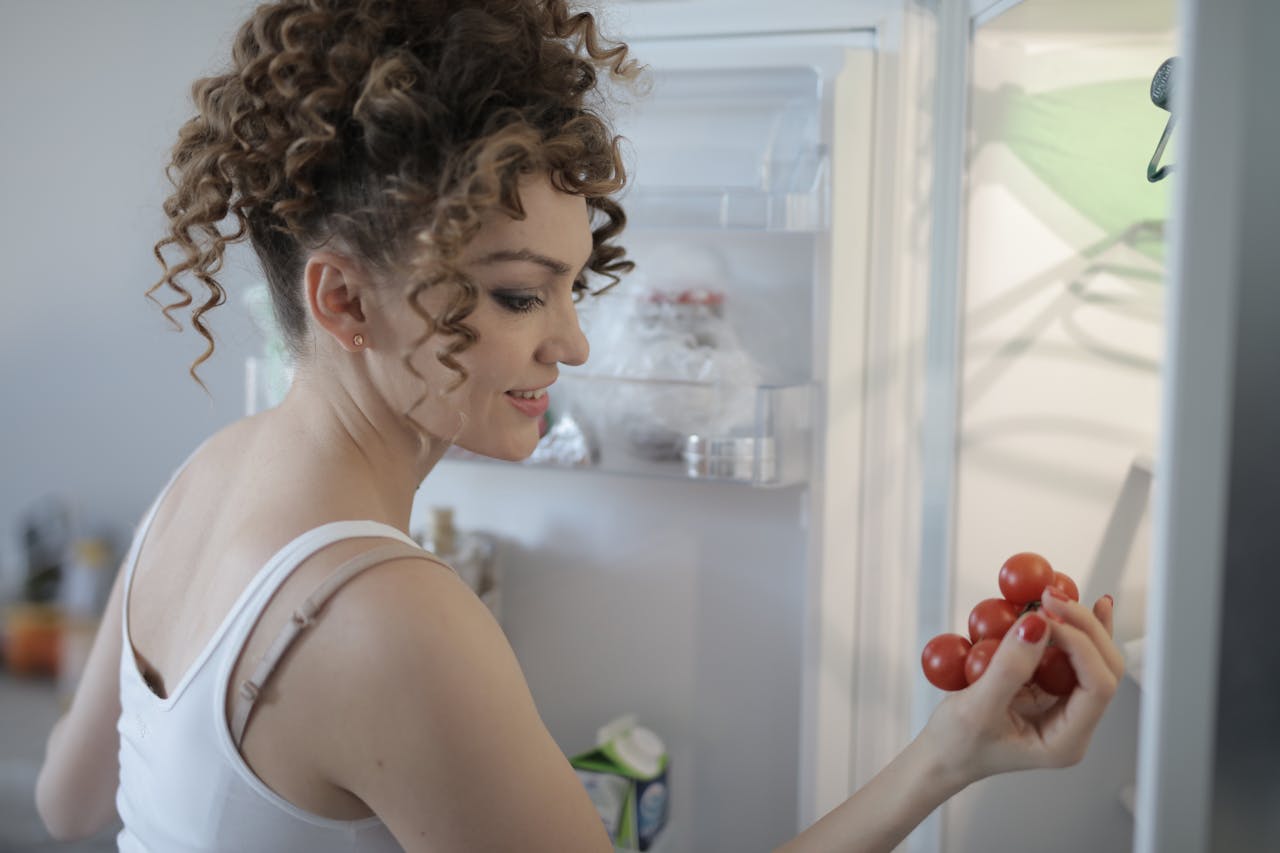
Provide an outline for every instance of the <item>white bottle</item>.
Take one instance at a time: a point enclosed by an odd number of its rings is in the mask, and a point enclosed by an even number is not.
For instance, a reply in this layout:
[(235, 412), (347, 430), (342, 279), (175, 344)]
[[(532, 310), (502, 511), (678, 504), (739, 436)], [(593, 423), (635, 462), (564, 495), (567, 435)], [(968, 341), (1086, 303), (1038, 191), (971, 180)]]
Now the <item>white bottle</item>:
[(454, 513), (452, 507), (432, 507), (431, 512), (431, 523), (422, 547), (430, 551), (455, 570), (462, 579), (489, 608), (496, 618), (500, 618), (500, 598), (499, 575), (494, 558), (496, 548), (493, 538), (484, 534), (459, 531), (454, 523)]

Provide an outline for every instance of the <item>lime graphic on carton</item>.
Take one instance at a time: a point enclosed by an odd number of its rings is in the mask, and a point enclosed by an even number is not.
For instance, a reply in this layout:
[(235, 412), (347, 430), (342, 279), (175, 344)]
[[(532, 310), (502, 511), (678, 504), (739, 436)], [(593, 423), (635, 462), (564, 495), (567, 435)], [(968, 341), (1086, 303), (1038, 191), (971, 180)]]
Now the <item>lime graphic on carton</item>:
[(597, 748), (569, 759), (595, 805), (616, 848), (648, 851), (666, 824), (669, 810), (668, 757), (664, 744), (651, 730), (636, 725), (635, 715), (625, 715), (610, 722), (597, 732)]

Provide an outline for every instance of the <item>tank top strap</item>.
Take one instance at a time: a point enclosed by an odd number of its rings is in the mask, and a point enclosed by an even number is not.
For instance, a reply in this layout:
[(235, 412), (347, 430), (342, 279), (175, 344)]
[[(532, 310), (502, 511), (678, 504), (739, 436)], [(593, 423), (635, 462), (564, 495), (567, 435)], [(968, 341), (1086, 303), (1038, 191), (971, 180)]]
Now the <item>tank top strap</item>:
[(363, 571), (392, 559), (419, 558), (450, 568), (398, 529), (380, 522), (362, 520), (332, 522), (307, 531), (281, 550), (257, 579), (249, 598), (235, 616), (236, 623), (224, 640), (216, 694), (220, 706), (233, 670), (243, 648), (274, 593), (303, 561), (331, 543), (354, 538), (377, 538), (393, 540), (354, 557), (337, 568), (300, 604), (256, 665), (251, 676), (238, 686), (233, 699), (232, 716), (229, 722), (234, 744), (239, 747), (257, 696), (284, 655), (304, 629), (312, 625), (325, 604), (344, 585)]

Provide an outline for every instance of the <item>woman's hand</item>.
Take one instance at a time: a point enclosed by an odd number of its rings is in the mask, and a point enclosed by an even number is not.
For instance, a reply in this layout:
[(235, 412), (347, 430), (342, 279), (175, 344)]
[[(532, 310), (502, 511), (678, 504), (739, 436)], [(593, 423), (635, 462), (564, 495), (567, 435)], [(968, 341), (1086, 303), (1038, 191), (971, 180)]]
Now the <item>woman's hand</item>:
[[(1123, 656), (1112, 639), (1112, 600), (1104, 595), (1091, 610), (1076, 602), (1056, 597), (1045, 590), (1042, 611), (1025, 614), (1006, 634), (979, 682), (949, 696), (937, 707), (924, 732), (943, 765), (961, 785), (1002, 772), (1041, 767), (1063, 767), (1078, 763), (1084, 757), (1088, 743), (1124, 672)], [(1055, 697), (1029, 684), (1050, 638), (1067, 653), (1079, 683), (1067, 697)]]
[[(843, 850), (852, 853), (885, 853), (894, 849), (936, 807), (970, 783), (988, 775), (1020, 769), (1065, 766), (1079, 761), (1123, 674), (1123, 658), (1111, 638), (1112, 603), (1104, 596), (1091, 611), (1074, 602), (1050, 598), (1046, 589), (1043, 611), (1023, 616), (1005, 636), (979, 682), (943, 700), (920, 735), (865, 786), (780, 849), (778, 853)], [(1068, 697), (1055, 697), (1028, 685), (1051, 637), (1067, 654), (1080, 682)], [(1039, 637), (1032, 631), (1019, 637), (1021, 628), (1038, 625)]]

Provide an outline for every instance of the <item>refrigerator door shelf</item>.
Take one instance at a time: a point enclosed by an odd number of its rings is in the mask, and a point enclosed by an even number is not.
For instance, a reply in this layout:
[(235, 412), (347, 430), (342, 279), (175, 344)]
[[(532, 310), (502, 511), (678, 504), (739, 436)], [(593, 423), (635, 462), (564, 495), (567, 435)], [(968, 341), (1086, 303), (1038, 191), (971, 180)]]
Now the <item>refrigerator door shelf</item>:
[[(807, 482), (810, 470), (813, 388), (810, 384), (743, 386), (685, 381), (607, 377), (564, 373), (553, 391), (548, 417), (549, 432), (542, 441), (565, 441), (565, 424), (578, 431), (591, 452), (571, 454), (538, 451), (522, 464), (531, 467), (563, 467), (637, 476), (731, 482), (760, 487), (781, 487)], [(446, 455), (448, 459), (491, 462), (495, 461), (455, 448)]]
[(900, 10), (901, 0), (806, 0), (802, 3), (778, 3), (771, 0), (614, 0), (602, 8), (606, 35), (620, 35), (631, 41), (739, 38), (780, 33), (831, 33), (842, 35), (857, 30), (871, 30), (882, 25), (887, 16)]
[(767, 232), (822, 232), (828, 227), (827, 161), (821, 151), (816, 150), (809, 155), (816, 163), (812, 170), (812, 186), (799, 192), (778, 192), (742, 187), (639, 187), (621, 198), (630, 229), (657, 230), (671, 229), (688, 230), (721, 230)]
[(763, 231), (822, 231), (828, 226), (829, 155), (822, 136), (823, 81), (818, 68), (806, 65), (771, 67), (674, 68), (650, 71), (648, 91), (640, 98), (623, 97), (624, 108), (615, 123), (623, 139), (629, 186), (620, 199), (632, 227), (754, 230)]

